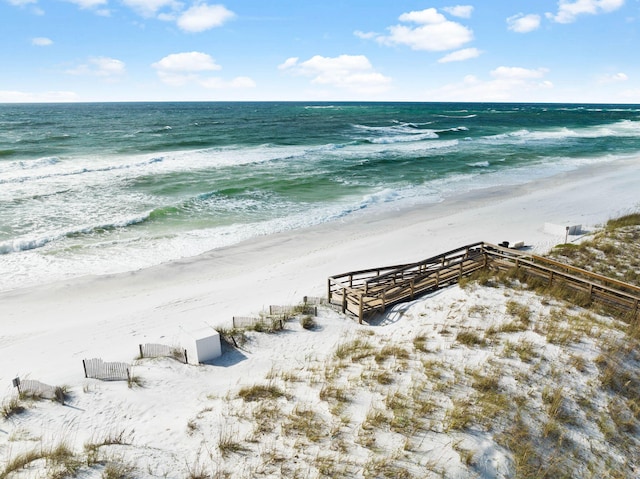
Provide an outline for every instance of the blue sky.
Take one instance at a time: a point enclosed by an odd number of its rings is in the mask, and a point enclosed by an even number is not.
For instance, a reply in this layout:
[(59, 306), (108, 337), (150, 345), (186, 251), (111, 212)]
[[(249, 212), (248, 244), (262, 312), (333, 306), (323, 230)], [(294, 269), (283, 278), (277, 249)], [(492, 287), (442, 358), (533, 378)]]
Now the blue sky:
[(232, 0), (221, 3), (211, 0), (0, 0), (0, 36), (1, 46), (0, 102), (97, 101), (286, 100), (320, 101), (359, 100), (388, 101), (490, 101), (640, 103), (640, 0), (478, 0), (466, 2), (390, 0)]

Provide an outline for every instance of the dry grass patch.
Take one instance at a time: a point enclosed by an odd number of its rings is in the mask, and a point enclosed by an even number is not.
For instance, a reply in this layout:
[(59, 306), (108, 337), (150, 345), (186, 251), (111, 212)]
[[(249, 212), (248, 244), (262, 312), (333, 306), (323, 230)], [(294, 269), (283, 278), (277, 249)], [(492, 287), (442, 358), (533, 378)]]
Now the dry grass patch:
[(304, 436), (310, 441), (315, 443), (326, 437), (327, 433), (327, 428), (326, 424), (322, 418), (314, 409), (309, 406), (296, 405), (292, 411), (287, 417), (282, 427), (285, 435), (293, 435)]
[(397, 345), (386, 345), (374, 355), (374, 358), (377, 363), (381, 363), (385, 361), (391, 357), (398, 359), (408, 360), (410, 357), (409, 351), (401, 346)]
[(249, 386), (241, 388), (238, 393), (239, 397), (248, 402), (257, 401), (268, 399), (277, 399), (281, 397), (285, 397), (284, 391), (276, 385), (272, 384), (261, 385), (257, 385)]
[(19, 396), (15, 396), (4, 400), (0, 408), (0, 414), (4, 419), (8, 419), (14, 416), (22, 413), (26, 411), (26, 408), (21, 400)]
[(4, 479), (10, 477), (15, 473), (26, 468), (33, 463), (40, 460), (44, 460), (46, 467), (46, 477), (49, 479), (63, 479), (67, 477), (73, 477), (79, 470), (83, 463), (78, 459), (68, 445), (64, 442), (61, 442), (50, 448), (44, 447), (21, 453), (8, 460), (5, 466), (0, 472), (0, 479)]
[(456, 341), (459, 343), (469, 347), (476, 346), (483, 346), (486, 342), (483, 336), (479, 332), (468, 329), (458, 333), (456, 336)]

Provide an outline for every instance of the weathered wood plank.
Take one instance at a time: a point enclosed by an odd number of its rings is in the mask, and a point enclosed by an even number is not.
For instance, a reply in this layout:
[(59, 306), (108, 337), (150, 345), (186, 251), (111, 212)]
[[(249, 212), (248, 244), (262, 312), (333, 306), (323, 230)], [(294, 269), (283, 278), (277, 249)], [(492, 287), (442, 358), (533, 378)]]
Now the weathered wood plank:
[(462, 277), (467, 276), (480, 269), (488, 267), (503, 269), (522, 268), (528, 276), (535, 277), (548, 284), (559, 282), (563, 287), (588, 294), (592, 301), (597, 301), (639, 314), (640, 287), (590, 272), (546, 258), (482, 242), (478, 242), (458, 248), (416, 263), (363, 270), (333, 276), (328, 279), (328, 296), (329, 302), (342, 305), (343, 312), (357, 316), (361, 322), (363, 317), (381, 311), (393, 304), (412, 299), (420, 295), (458, 282)]

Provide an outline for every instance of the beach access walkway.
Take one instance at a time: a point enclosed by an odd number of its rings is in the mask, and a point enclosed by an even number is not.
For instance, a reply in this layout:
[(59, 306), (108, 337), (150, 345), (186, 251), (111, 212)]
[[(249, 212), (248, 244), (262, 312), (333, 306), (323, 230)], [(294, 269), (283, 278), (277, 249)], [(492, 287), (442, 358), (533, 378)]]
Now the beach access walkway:
[(594, 273), (547, 258), (518, 250), (479, 241), (418, 262), (349, 272), (328, 277), (328, 302), (340, 307), (343, 313), (357, 317), (360, 323), (375, 313), (381, 313), (394, 304), (412, 300), (419, 296), (456, 283), (462, 278), (486, 268), (497, 270), (514, 270), (517, 275), (523, 274), (527, 282), (563, 287), (585, 299), (588, 303), (596, 302), (630, 315), (637, 321), (640, 311), (640, 287)]

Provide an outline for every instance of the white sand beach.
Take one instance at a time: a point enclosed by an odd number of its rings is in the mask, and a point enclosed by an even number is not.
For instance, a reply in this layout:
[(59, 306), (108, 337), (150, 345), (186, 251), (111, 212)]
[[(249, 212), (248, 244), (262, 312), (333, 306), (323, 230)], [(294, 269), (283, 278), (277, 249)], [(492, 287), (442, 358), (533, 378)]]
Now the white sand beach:
[[(417, 335), (416, 324), (403, 324), (403, 318), (368, 327), (329, 311), (317, 319), (321, 329), (312, 333), (293, 325), (289, 334), (263, 335), (245, 351), (216, 365), (195, 367), (168, 361), (152, 361), (135, 367), (145, 386), (128, 390), (126, 383), (106, 383), (83, 378), (82, 359), (98, 357), (108, 361), (133, 361), (139, 343), (173, 341), (181, 328), (194, 329), (204, 325), (230, 327), (232, 315), (255, 315), (270, 304), (297, 304), (305, 295), (325, 296), (328, 276), (349, 270), (417, 261), (463, 245), (483, 240), (494, 243), (522, 241), (541, 252), (564, 240), (564, 235), (550, 234), (544, 228), (545, 222), (561, 226), (580, 224), (587, 232), (611, 218), (640, 208), (640, 157), (584, 168), (524, 185), (474, 192), (431, 205), (404, 211), (359, 214), (346, 220), (257, 239), (196, 257), (126, 274), (84, 278), (0, 293), (0, 402), (16, 393), (10, 381), (17, 376), (68, 387), (71, 393), (68, 406), (38, 403), (22, 414), (0, 421), (0, 463), (39, 443), (51, 443), (62, 436), (78, 452), (87, 441), (106, 434), (124, 431), (133, 445), (121, 453), (137, 464), (140, 477), (189, 477), (187, 464), (194, 464), (196, 455), (207, 449), (206, 434), (190, 434), (187, 424), (202, 412), (210, 398), (234, 393), (240, 385), (262, 381), (271, 369), (299, 368), (306, 358), (330, 355), (340, 341), (363, 328), (377, 329), (376, 334), (404, 337), (411, 332)], [(236, 477), (251, 477), (247, 458), (237, 460)], [(39, 477), (36, 466), (10, 477)], [(100, 477), (101, 469), (88, 469), (80, 477)], [(198, 426), (217, 438), (214, 425)], [(212, 424), (219, 424), (226, 411), (218, 410)], [(486, 477), (502, 477), (499, 473), (487, 466)], [(438, 295), (437, 301), (447, 301), (447, 296)]]

